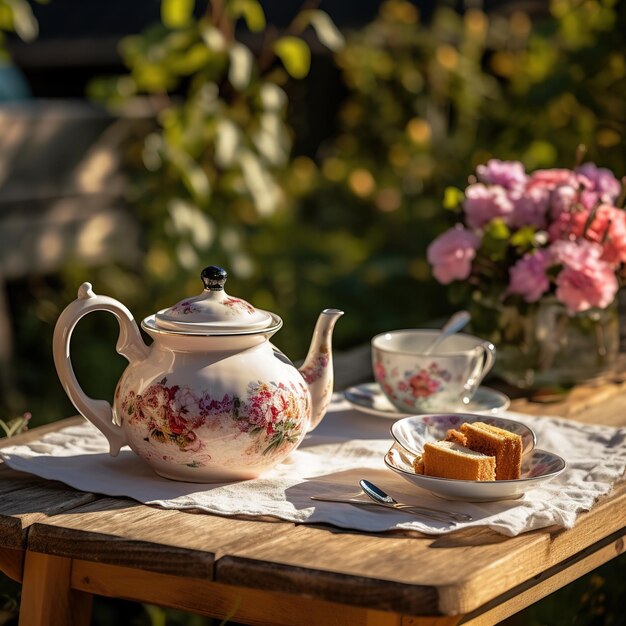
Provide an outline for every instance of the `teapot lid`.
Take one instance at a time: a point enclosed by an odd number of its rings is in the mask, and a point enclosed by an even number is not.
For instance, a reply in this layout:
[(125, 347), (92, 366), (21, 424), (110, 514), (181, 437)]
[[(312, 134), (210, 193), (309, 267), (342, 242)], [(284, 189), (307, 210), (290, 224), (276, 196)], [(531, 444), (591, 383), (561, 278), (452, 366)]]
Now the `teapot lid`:
[(247, 301), (229, 296), (224, 289), (228, 273), (218, 266), (209, 266), (200, 273), (205, 288), (200, 295), (184, 299), (169, 308), (159, 311), (155, 316), (155, 323), (158, 328), (182, 332), (209, 333), (227, 334), (266, 328), (274, 321), (272, 315), (268, 312), (254, 307)]

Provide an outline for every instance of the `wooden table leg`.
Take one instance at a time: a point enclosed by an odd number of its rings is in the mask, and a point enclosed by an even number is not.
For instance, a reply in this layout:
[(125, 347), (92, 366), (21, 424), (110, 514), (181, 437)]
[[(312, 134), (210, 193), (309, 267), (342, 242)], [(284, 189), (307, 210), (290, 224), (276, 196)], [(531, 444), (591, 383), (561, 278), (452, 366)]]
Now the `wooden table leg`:
[(10, 578), (18, 582), (22, 582), (22, 578), (24, 555), (24, 551), (22, 550), (0, 547), (0, 570)]
[(19, 626), (89, 626), (91, 617), (92, 594), (74, 590), (70, 587), (72, 559), (26, 551), (19, 620)]

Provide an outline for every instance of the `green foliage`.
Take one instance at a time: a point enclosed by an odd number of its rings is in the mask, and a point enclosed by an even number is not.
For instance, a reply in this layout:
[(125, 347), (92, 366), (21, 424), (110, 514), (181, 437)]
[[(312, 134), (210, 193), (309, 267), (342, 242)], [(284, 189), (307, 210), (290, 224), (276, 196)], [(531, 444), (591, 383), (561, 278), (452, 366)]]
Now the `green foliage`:
[[(130, 295), (129, 305), (141, 316), (199, 290), (198, 273), (208, 263), (222, 263), (230, 273), (228, 289), (252, 300), (257, 306), (280, 310), (280, 298), (289, 307), (297, 288), (292, 276), (291, 242), (295, 239), (293, 203), (309, 189), (314, 168), (310, 160), (290, 160), (292, 133), (287, 121), (290, 79), (304, 78), (309, 70), (312, 55), (302, 35), (310, 28), (328, 48), (337, 49), (344, 40), (325, 13), (310, 8), (297, 14), (284, 32), (268, 29), (261, 4), (254, 0), (203, 3), (205, 11), (197, 19), (188, 7), (162, 7), (163, 23), (122, 41), (120, 49), (129, 73), (96, 81), (90, 87), (91, 95), (115, 108), (129, 105), (137, 96), (147, 97), (157, 110), (155, 130), (129, 151), (129, 165), (135, 176), (129, 194), (146, 234), (141, 286), (129, 295), (93, 276), (91, 281), (118, 297)], [(254, 53), (239, 35), (243, 26), (252, 33), (264, 32)], [(290, 341), (302, 350), (305, 343)], [(132, 274), (129, 282), (139, 283)]]
[(622, 554), (588, 574), (560, 589), (542, 601), (534, 604), (512, 617), (501, 622), (501, 626), (548, 626), (557, 625), (580, 626), (618, 626), (624, 623), (623, 608), (623, 599), (626, 593), (626, 579), (624, 572), (626, 565), (626, 557)]
[(27, 412), (21, 416), (10, 419), (7, 421), (0, 419), (0, 428), (4, 432), (4, 436), (11, 437), (19, 434), (27, 430), (29, 422), (32, 416)]
[(286, 36), (278, 39), (274, 44), (274, 50), (276, 54), (280, 58), (289, 74), (294, 78), (299, 79), (303, 78), (309, 73), (311, 58), (310, 49), (302, 39), (291, 36)]
[(456, 187), (445, 187), (442, 205), (444, 209), (459, 212), (462, 210), (462, 203), (464, 199), (464, 192)]
[(482, 251), (491, 261), (496, 262), (503, 260), (505, 256), (511, 235), (510, 230), (502, 219), (494, 219), (486, 227), (482, 243)]
[[(626, 26), (626, 4), (607, 0), (553, 1), (550, 15), (502, 14), (470, 9), (459, 15), (442, 2), (426, 24), (413, 4), (397, 0), (384, 1), (374, 22), (343, 39), (327, 16), (308, 5), (282, 33), (267, 27), (262, 7), (254, 0), (195, 3), (202, 13), (164, 7), (165, 21), (123, 41), (120, 49), (129, 71), (92, 83), (90, 94), (114, 108), (131, 105), (138, 96), (155, 108), (154, 130), (128, 146), (128, 163), (133, 179), (127, 196), (143, 226), (143, 259), (141, 267), (106, 266), (88, 269), (71, 263), (56, 280), (34, 282), (16, 296), (22, 302), (15, 339), (25, 362), (16, 364), (18, 396), (5, 407), (5, 414), (31, 410), (38, 421), (71, 413), (51, 364), (50, 338), (56, 318), (82, 281), (90, 279), (97, 291), (122, 299), (138, 319), (199, 290), (198, 272), (208, 263), (220, 263), (230, 271), (228, 290), (282, 316), (286, 322), (275, 342), (295, 360), (304, 356), (317, 312), (330, 305), (347, 311), (335, 334), (337, 348), (349, 347), (389, 328), (419, 325), (467, 302), (470, 290), (461, 284), (451, 295), (433, 281), (424, 253), (433, 237), (456, 221), (467, 173), (490, 157), (522, 158), (527, 168), (571, 163), (581, 141), (589, 147), (588, 158), (617, 172), (625, 171), (622, 145), (625, 130), (626, 60), (622, 35)], [(288, 37), (300, 38), (314, 33), (334, 54), (348, 92), (337, 119), (337, 130), (315, 156), (292, 155), (293, 130), (290, 121), (302, 117), (302, 101), (294, 97), (293, 68), (275, 53), (276, 44)], [(104, 314), (99, 320), (88, 318), (77, 327), (73, 348), (81, 382), (91, 396), (109, 398), (125, 362), (114, 353), (117, 325)], [(531, 246), (530, 233), (518, 233), (518, 249)], [(37, 374), (29, 364), (33, 358), (42, 364)]]
[[(0, 0), (0, 63), (7, 63), (10, 59), (9, 55), (5, 47), (5, 33), (14, 33), (24, 41), (29, 42), (35, 39), (38, 34), (38, 24), (28, 0)], [(48, 0), (36, 0), (40, 4), (45, 4)]]

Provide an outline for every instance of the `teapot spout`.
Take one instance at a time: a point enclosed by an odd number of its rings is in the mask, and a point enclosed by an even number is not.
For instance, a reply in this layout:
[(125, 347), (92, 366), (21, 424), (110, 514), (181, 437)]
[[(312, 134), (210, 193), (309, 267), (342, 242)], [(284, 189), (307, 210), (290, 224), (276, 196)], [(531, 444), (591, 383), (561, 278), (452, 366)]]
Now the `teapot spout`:
[(315, 428), (324, 416), (332, 395), (334, 378), (331, 346), (332, 340), (332, 333), (336, 322), (345, 313), (336, 309), (324, 309), (318, 318), (314, 331), (310, 347), (306, 359), (299, 370), (308, 385), (312, 403), (311, 410), (311, 418), (309, 430)]

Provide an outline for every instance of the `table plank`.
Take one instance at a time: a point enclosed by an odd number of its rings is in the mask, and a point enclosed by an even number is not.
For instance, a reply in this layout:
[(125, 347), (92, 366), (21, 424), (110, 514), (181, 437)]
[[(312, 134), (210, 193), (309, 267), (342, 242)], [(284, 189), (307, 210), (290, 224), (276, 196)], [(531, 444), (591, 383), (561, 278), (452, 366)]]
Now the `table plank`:
[(26, 547), (28, 529), (33, 523), (91, 501), (97, 498), (94, 494), (79, 492), (59, 483), (46, 481), (8, 469), (0, 464), (0, 492), (2, 496), (0, 500), (0, 546), (5, 548), (22, 549)]
[[(581, 385), (562, 395), (551, 396), (552, 401), (539, 401), (526, 398), (519, 398), (512, 401), (511, 410), (536, 415), (551, 415), (574, 419), (581, 422), (593, 424), (601, 424), (618, 427), (626, 425), (626, 421), (624, 413), (626, 405), (626, 382), (608, 382), (610, 383)], [(550, 397), (542, 396), (546, 399)]]
[(251, 545), (287, 532), (293, 525), (289, 523), (242, 520), (178, 510), (170, 510), (147, 506), (127, 499), (103, 498), (72, 509), (70, 513), (54, 515), (33, 525), (29, 537), (29, 548), (38, 552), (128, 566), (167, 574), (210, 579), (214, 576), (213, 568), (214, 560), (233, 546)]
[[(409, 626), (399, 614), (365, 609), (361, 607), (341, 605), (282, 592), (262, 592), (258, 590), (219, 584), (201, 579), (176, 577), (152, 572), (148, 573), (135, 569), (80, 560), (74, 560), (72, 566), (72, 588), (100, 595), (152, 602), (201, 614), (254, 625), (269, 626), (276, 624), (283, 626), (315, 626), (321, 624), (337, 626)], [(412, 626), (452, 626), (458, 620), (445, 618), (440, 620), (410, 621)]]

